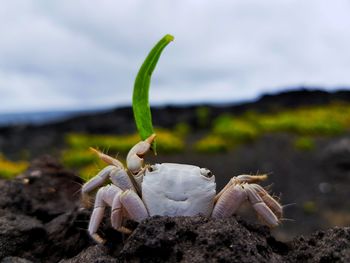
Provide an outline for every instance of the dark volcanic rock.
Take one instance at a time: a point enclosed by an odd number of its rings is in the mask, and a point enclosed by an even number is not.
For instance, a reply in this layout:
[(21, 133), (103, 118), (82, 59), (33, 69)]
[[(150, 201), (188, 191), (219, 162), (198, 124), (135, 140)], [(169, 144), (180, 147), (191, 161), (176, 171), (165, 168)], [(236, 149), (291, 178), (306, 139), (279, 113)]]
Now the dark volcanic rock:
[(153, 217), (145, 220), (139, 224), (128, 221), (127, 226), (135, 230), (130, 237), (124, 237), (110, 227), (110, 223), (107, 213), (99, 232), (107, 241), (105, 245), (96, 245), (89, 237), (86, 230), (91, 211), (79, 209), (79, 199), (77, 193), (81, 187), (76, 183), (81, 183), (78, 178), (58, 164), (51, 158), (45, 157), (36, 161), (27, 172), (11, 181), (0, 181), (0, 262), (59, 262), (66, 263), (85, 262), (104, 262), (108, 263), (117, 262), (350, 262), (350, 227), (335, 228), (322, 232), (318, 232), (308, 238), (300, 237), (289, 243), (280, 242), (273, 237), (267, 227), (246, 223), (233, 217), (225, 219), (216, 219), (200, 217)]
[(48, 155), (34, 161), (27, 171), (22, 175), (10, 181), (0, 180), (0, 208), (33, 216), (44, 222), (47, 222), (59, 215), (71, 210), (77, 206), (79, 197), (79, 192), (82, 180), (72, 172), (65, 169), (54, 159)]
[(18, 257), (7, 257), (5, 258), (0, 262), (3, 263), (31, 263), (33, 262), (26, 259)]
[(308, 238), (300, 237), (295, 240), (293, 245), (294, 249), (290, 254), (289, 259), (290, 262), (318, 262), (322, 263), (329, 262), (350, 262), (350, 227), (338, 228), (340, 227), (336, 227), (325, 231), (319, 231), (315, 233)]
[(337, 173), (341, 177), (346, 177), (350, 171), (350, 139), (348, 138), (342, 138), (331, 143), (326, 147), (323, 153), (323, 160), (324, 167), (329, 170), (327, 171), (333, 174)]
[(89, 218), (89, 214), (88, 211), (80, 211), (77, 209), (75, 209), (59, 216), (54, 219), (45, 225), (45, 229), (47, 233), (47, 240), (44, 246), (45, 250), (40, 257), (41, 259), (45, 259), (49, 262), (56, 262), (63, 258), (69, 258), (74, 256), (80, 252), (83, 249), (93, 244), (92, 240), (90, 239), (86, 230), (87, 228), (87, 222)]
[(43, 224), (34, 218), (19, 214), (15, 214), (5, 210), (0, 210), (0, 259), (12, 255), (17, 255), (22, 254), (26, 251), (34, 251), (40, 250), (42, 240), (45, 239), (45, 232)]
[(154, 217), (144, 221), (134, 232), (127, 241), (121, 253), (121, 259), (127, 262), (282, 262), (282, 254), (288, 253), (288, 247), (277, 241), (270, 235), (268, 228), (237, 222), (235, 218), (219, 219), (218, 220), (201, 217), (178, 217), (174, 218), (166, 217)]
[(96, 246), (91, 246), (83, 251), (73, 258), (67, 260), (63, 260), (59, 262), (62, 263), (79, 263), (83, 262), (100, 263), (113, 263), (117, 262), (117, 259), (109, 255), (108, 256), (108, 251), (107, 247), (100, 245), (94, 245)]
[(66, 170), (51, 157), (46, 156), (33, 162), (30, 168), (23, 174), (12, 180), (0, 180), (0, 259), (7, 256), (20, 256), (35, 261), (38, 259), (49, 262), (56, 262), (60, 259), (74, 256), (87, 246), (92, 244), (86, 232), (87, 224), (89, 217), (89, 212), (79, 211), (79, 194), (81, 179), (76, 176), (71, 172)]

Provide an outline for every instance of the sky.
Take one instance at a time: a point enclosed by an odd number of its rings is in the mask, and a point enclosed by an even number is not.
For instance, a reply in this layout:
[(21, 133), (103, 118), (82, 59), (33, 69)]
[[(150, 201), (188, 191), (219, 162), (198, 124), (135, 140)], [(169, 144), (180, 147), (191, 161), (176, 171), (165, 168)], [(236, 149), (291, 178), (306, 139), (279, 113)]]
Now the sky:
[(148, 1), (134, 0), (122, 1), (108, 0), (90, 1), (62, 0), (58, 1), (0, 0), (0, 112), (10, 112), (85, 109), (130, 105), (134, 79), (141, 64), (149, 51), (160, 38), (168, 33), (174, 35), (175, 39), (163, 52), (152, 78), (150, 97), (150, 105), (176, 104), (208, 102), (214, 103), (235, 102), (254, 99), (264, 93), (274, 93), (286, 88), (302, 86), (319, 87), (332, 91), (338, 87), (350, 87), (350, 1), (346, 0), (294, 0), (240, 0), (214, 1), (206, 0)]

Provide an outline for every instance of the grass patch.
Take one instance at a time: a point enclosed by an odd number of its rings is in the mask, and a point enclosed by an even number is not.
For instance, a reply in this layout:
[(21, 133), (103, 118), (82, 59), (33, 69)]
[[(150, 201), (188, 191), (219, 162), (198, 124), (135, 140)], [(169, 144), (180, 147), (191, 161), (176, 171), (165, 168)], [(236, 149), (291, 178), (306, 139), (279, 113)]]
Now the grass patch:
[(243, 119), (239, 118), (231, 117), (226, 115), (220, 117), (215, 121), (213, 129), (213, 133), (218, 136), (228, 139), (235, 142), (245, 142), (253, 140), (258, 136), (259, 132), (256, 126), (252, 123)]
[[(95, 135), (83, 134), (71, 133), (66, 136), (65, 140), (69, 148), (82, 150), (83, 151), (90, 147), (94, 147), (104, 151), (115, 153), (127, 153), (136, 143), (140, 141), (139, 134), (113, 136), (115, 135)], [(160, 153), (167, 153), (180, 152), (184, 150), (185, 145), (182, 136), (168, 131), (163, 129), (159, 129), (156, 131), (157, 135), (158, 149)], [(82, 159), (84, 155), (82, 152)]]
[(297, 149), (304, 150), (312, 150), (315, 146), (312, 136), (334, 136), (342, 134), (350, 130), (350, 105), (345, 103), (334, 103), (329, 105), (306, 107), (301, 107), (296, 109), (286, 110), (282, 110), (275, 113), (264, 114), (252, 111), (248, 111), (240, 116), (234, 116), (225, 114), (219, 117), (215, 120), (210, 134), (197, 142), (194, 147), (198, 152), (220, 152), (225, 151), (237, 144), (244, 143), (254, 140), (260, 136), (267, 133), (281, 132), (285, 132), (298, 135), (299, 137), (294, 144)]
[(257, 115), (255, 120), (261, 131), (266, 132), (288, 132), (301, 135), (316, 135), (331, 136), (341, 134), (350, 129), (350, 105), (346, 104), (332, 104), (325, 106), (303, 107), (298, 109), (285, 111), (274, 114)]
[(196, 115), (197, 123), (199, 127), (204, 128), (208, 126), (209, 124), (210, 117), (211, 111), (210, 113), (210, 108), (205, 106), (201, 106), (196, 109)]
[(81, 168), (91, 164), (96, 163), (100, 160), (99, 159), (96, 154), (95, 154), (91, 151), (88, 149), (76, 149), (72, 149), (66, 150), (62, 152), (61, 159), (62, 163), (69, 168)]
[(185, 122), (179, 122), (179, 123), (175, 125), (174, 129), (174, 133), (177, 137), (182, 138), (186, 137), (191, 131), (191, 128), (189, 124)]
[[(89, 150), (89, 147), (94, 147), (112, 156), (116, 156), (117, 154), (121, 154), (123, 159), (125, 158), (128, 152), (134, 145), (140, 141), (140, 138), (138, 134), (114, 136), (115, 135), (95, 135), (85, 134), (71, 133), (66, 135), (65, 140), (68, 148), (62, 152), (61, 159), (64, 165), (70, 168), (76, 169), (80, 176), (85, 180), (86, 180), (97, 174), (99, 167), (103, 168), (106, 164), (101, 161), (96, 155)], [(185, 147), (184, 138), (183, 138), (188, 131), (186, 125), (177, 127), (177, 132), (170, 132), (167, 130), (161, 129), (157, 129), (157, 143), (158, 141), (157, 149), (160, 154), (165, 153), (169, 153), (182, 152)]]
[(22, 161), (14, 162), (7, 159), (1, 154), (0, 155), (0, 178), (6, 179), (10, 179), (25, 171), (28, 167), (28, 162), (24, 161)]
[(209, 135), (204, 137), (195, 143), (194, 148), (197, 152), (204, 153), (211, 153), (226, 152), (229, 148), (228, 142), (224, 139), (221, 137), (213, 135)]
[(299, 137), (295, 139), (294, 143), (294, 147), (299, 150), (306, 151), (310, 151), (315, 149), (315, 143), (313, 138), (307, 137)]
[(238, 117), (234, 116), (223, 115), (216, 120), (212, 129), (213, 133), (226, 138), (232, 139), (236, 141), (244, 141), (254, 139), (258, 136), (264, 133), (279, 132), (287, 132), (304, 136), (316, 136), (314, 135), (329, 136), (338, 135), (350, 130), (350, 105), (348, 104), (334, 103), (326, 106), (302, 107), (297, 109), (280, 111), (281, 112), (267, 114), (263, 114), (250, 111)]

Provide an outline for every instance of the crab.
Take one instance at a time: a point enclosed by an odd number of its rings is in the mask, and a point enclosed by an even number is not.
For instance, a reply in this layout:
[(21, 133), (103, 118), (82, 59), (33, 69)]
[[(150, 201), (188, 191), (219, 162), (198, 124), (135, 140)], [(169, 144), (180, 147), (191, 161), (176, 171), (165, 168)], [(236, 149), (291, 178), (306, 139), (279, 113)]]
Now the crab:
[[(86, 202), (89, 198), (89, 192), (98, 188), (91, 217), (89, 223), (88, 231), (91, 237), (98, 243), (105, 242), (97, 233), (100, 224), (103, 219), (106, 206), (111, 208), (111, 223), (113, 228), (122, 233), (130, 234), (131, 230), (123, 226), (124, 219), (130, 219), (139, 222), (148, 217), (157, 215), (164, 216), (192, 216), (199, 215), (216, 218), (224, 218), (232, 216), (245, 201), (249, 202), (263, 223), (270, 227), (275, 227), (279, 225), (283, 212), (282, 206), (261, 186), (256, 184), (266, 179), (267, 175), (240, 175), (232, 178), (220, 192), (216, 193), (215, 177), (210, 170), (193, 165), (173, 163), (166, 163), (151, 165), (144, 165), (144, 156), (149, 150), (156, 136), (155, 134), (132, 147), (127, 156), (127, 170), (120, 161), (95, 149), (91, 148), (108, 165), (94, 177), (82, 186), (82, 200)], [(109, 179), (111, 184), (105, 185)]]

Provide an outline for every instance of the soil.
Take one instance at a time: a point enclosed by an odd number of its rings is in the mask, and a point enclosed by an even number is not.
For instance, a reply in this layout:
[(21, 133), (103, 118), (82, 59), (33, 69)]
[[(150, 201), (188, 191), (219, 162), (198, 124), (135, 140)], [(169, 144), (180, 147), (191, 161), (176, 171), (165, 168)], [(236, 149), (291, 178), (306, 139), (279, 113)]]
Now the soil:
[(33, 162), (30, 168), (23, 174), (10, 181), (0, 180), (0, 262), (60, 262), (64, 263), (83, 262), (350, 262), (350, 227), (336, 227), (323, 231), (318, 231), (308, 237), (299, 236), (288, 242), (283, 242), (276, 239), (267, 227), (257, 224), (253, 224), (236, 217), (217, 220), (203, 217), (153, 217), (145, 220), (139, 224), (135, 222), (127, 222), (128, 226), (134, 230), (130, 236), (124, 236), (112, 229), (107, 215), (104, 223), (100, 231), (107, 241), (105, 245), (97, 245), (88, 235), (86, 230), (91, 211), (80, 208), (79, 193), (81, 180), (70, 171), (61, 166), (52, 158), (47, 155)]

